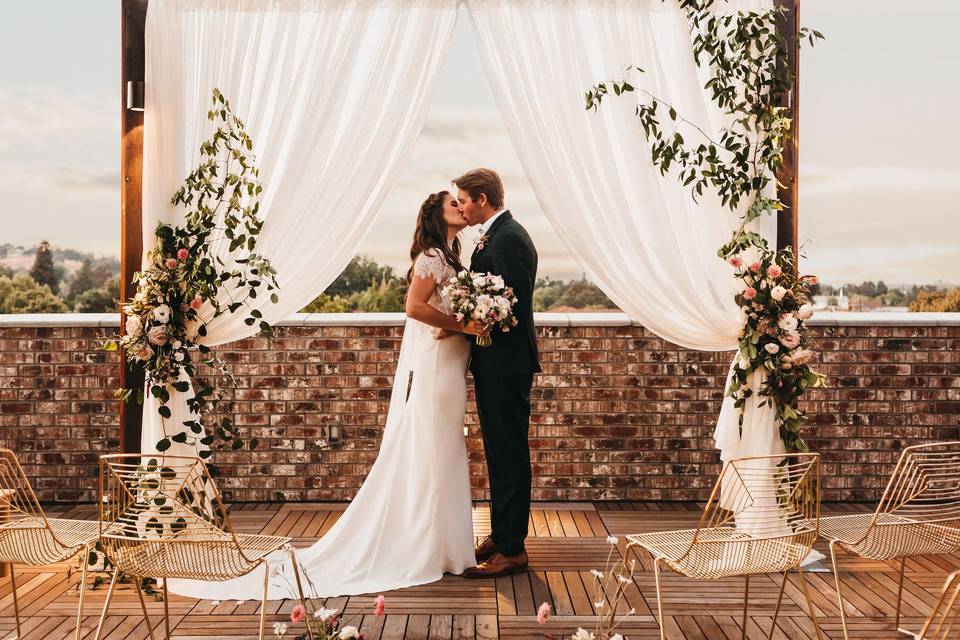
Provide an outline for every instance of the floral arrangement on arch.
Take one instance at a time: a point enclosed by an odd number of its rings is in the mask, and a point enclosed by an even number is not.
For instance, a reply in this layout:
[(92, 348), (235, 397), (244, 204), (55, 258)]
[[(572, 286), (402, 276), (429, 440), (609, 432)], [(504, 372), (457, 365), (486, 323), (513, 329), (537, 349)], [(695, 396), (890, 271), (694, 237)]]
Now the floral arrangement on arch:
[[(704, 87), (730, 124), (715, 136), (684, 117), (674, 105), (631, 82), (631, 75), (645, 72), (636, 65), (626, 66), (627, 80), (600, 82), (586, 92), (586, 110), (597, 109), (606, 97), (640, 94), (635, 113), (641, 124), (654, 164), (664, 176), (672, 172), (695, 200), (710, 188), (727, 208), (740, 214), (740, 224), (727, 244), (718, 250), (718, 257), (729, 262), (742, 286), (734, 299), (743, 312), (743, 328), (740, 336), (738, 362), (726, 391), (740, 410), (741, 428), (746, 400), (752, 393), (746, 382), (753, 371), (765, 371), (766, 379), (760, 393), (776, 408), (781, 436), (789, 453), (807, 450), (798, 432), (805, 419), (797, 404), (805, 389), (823, 385), (823, 378), (809, 367), (814, 355), (810, 349), (803, 322), (812, 316), (808, 288), (817, 282), (815, 276), (798, 276), (794, 251), (773, 249), (761, 235), (749, 230), (748, 225), (763, 215), (775, 215), (786, 207), (777, 197), (768, 195), (778, 184), (776, 177), (783, 164), (785, 142), (791, 134), (792, 119), (784, 100), (794, 83), (786, 32), (794, 28), (783, 5), (764, 11), (740, 11), (724, 15), (716, 9), (723, 0), (661, 0), (678, 2), (690, 24), (693, 55), (698, 66), (708, 66), (710, 73)], [(821, 33), (802, 27), (796, 35), (799, 41), (822, 39)], [(689, 143), (684, 135), (696, 138)]]
[[(170, 204), (186, 208), (184, 225), (159, 224), (155, 231), (156, 244), (148, 253), (145, 269), (135, 274), (137, 290), (133, 299), (122, 308), (126, 317), (121, 338), (104, 343), (106, 350), (123, 349), (128, 362), (145, 370), (146, 385), (158, 402), (164, 435), (155, 448), (163, 453), (175, 443), (210, 446), (218, 439), (239, 450), (244, 444), (233, 421), (225, 417), (213, 424), (204, 424), (225, 394), (225, 387), (237, 384), (222, 360), (201, 342), (212, 319), (246, 309), (245, 323), (250, 327), (257, 323), (262, 334), (270, 335), (272, 328), (252, 302), (265, 290), (273, 303), (278, 302), (276, 272), (268, 260), (254, 251), (263, 223), (259, 216), (259, 197), (262, 191), (251, 138), (221, 92), (214, 88), (208, 118), (214, 127), (210, 137), (200, 144), (200, 162), (173, 196)], [(195, 380), (201, 364), (212, 368), (212, 382), (200, 385), (186, 401), (191, 412), (200, 418), (169, 426), (172, 413), (168, 405), (172, 391), (186, 393), (191, 387), (184, 375)], [(119, 389), (116, 395), (126, 402), (135, 397), (132, 389)], [(143, 389), (136, 392), (136, 401), (143, 403)], [(207, 448), (198, 454), (207, 459), (211, 453)], [(213, 250), (226, 242), (226, 251)], [(208, 465), (212, 474), (219, 473), (214, 465)], [(250, 448), (256, 447), (256, 439), (249, 440)]]

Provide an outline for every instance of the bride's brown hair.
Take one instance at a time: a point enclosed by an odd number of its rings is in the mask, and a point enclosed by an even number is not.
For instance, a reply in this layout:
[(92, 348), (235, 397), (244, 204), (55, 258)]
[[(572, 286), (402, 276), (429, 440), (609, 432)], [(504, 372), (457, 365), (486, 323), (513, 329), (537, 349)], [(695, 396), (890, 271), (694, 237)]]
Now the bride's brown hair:
[[(442, 255), (448, 264), (458, 272), (464, 268), (460, 260), (461, 244), (459, 238), (455, 238), (451, 248), (447, 246), (448, 225), (443, 216), (444, 199), (450, 194), (447, 190), (429, 195), (420, 207), (410, 253), (411, 262), (414, 262), (419, 254), (429, 249), (435, 249)], [(411, 282), (413, 275), (413, 264), (407, 272), (407, 283)]]

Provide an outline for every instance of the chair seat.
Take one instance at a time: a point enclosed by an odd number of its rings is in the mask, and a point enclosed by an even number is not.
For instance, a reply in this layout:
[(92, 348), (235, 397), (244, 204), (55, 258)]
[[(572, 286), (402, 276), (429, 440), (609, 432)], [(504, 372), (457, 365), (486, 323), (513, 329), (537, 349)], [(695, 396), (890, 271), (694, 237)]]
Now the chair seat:
[(760, 538), (733, 527), (718, 527), (698, 530), (694, 529), (647, 533), (627, 536), (629, 542), (644, 548), (676, 572), (686, 576), (701, 579), (713, 579), (750, 574), (782, 572), (798, 565), (808, 554), (814, 540), (813, 531), (773, 538)]
[(99, 522), (90, 521), (47, 518), (46, 522), (50, 527), (45, 526), (43, 519), (38, 517), (27, 517), (4, 523), (0, 527), (0, 561), (32, 565), (42, 565), (65, 561), (77, 554), (84, 545), (93, 545), (99, 536)]
[(835, 541), (849, 551), (868, 559), (887, 560), (913, 555), (951, 553), (960, 551), (960, 530), (955, 523), (927, 522), (889, 513), (877, 514), (876, 524), (871, 528), (875, 513), (865, 513), (820, 518), (820, 534), (827, 539)]
[(253, 570), (263, 558), (287, 545), (291, 539), (285, 537), (261, 535), (236, 534), (236, 545), (229, 533), (219, 538), (208, 536), (175, 536), (156, 541), (136, 539), (128, 543), (116, 538), (111, 540), (109, 557), (121, 571), (142, 577), (167, 578), (177, 578), (212, 581), (220, 581), (239, 577)]

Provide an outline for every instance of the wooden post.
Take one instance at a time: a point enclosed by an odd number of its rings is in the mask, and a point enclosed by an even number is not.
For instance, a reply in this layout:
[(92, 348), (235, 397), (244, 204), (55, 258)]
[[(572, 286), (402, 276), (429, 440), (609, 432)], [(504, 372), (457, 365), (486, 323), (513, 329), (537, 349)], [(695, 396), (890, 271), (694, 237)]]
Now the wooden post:
[(792, 124), (789, 138), (785, 141), (784, 161), (776, 177), (782, 186), (778, 191), (780, 201), (787, 207), (778, 216), (777, 245), (778, 250), (791, 247), (796, 257), (798, 253), (798, 199), (799, 103), (799, 10), (800, 0), (775, 0), (777, 6), (786, 7), (785, 23), (789, 54), (789, 64), (793, 72), (793, 87), (790, 93), (784, 97), (782, 105), (792, 110)]
[[(130, 109), (127, 103), (127, 82), (143, 82), (145, 73), (144, 46), (146, 13), (148, 0), (121, 0), (122, 59), (121, 72), (121, 303), (132, 298), (136, 291), (132, 275), (140, 270), (143, 247), (142, 238), (142, 167), (143, 145), (143, 112)], [(142, 405), (136, 402), (136, 392), (144, 386), (144, 372), (142, 368), (129, 366), (124, 355), (121, 351), (120, 387), (134, 390), (133, 400), (120, 405), (120, 448), (123, 453), (139, 453), (142, 425)], [(121, 328), (126, 320), (121, 308)]]

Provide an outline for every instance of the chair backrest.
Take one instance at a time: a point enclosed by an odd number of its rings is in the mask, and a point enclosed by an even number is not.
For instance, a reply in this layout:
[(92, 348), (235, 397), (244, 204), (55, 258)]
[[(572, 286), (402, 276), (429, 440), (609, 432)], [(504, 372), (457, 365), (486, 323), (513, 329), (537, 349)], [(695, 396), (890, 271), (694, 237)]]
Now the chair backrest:
[(49, 528), (46, 518), (26, 475), (14, 453), (7, 449), (0, 449), (0, 503), (7, 511), (5, 520), (9, 522), (28, 521), (38, 524), (40, 528)]
[(198, 457), (163, 455), (117, 454), (102, 456), (100, 460), (101, 475), (100, 526), (101, 541), (108, 556), (115, 550), (144, 542), (157, 543), (180, 541), (222, 543), (227, 540), (237, 544), (216, 488), (204, 463)]
[[(955, 441), (911, 446), (904, 449), (877, 508), (872, 526), (881, 525), (887, 521), (893, 522), (905, 520), (950, 526), (960, 526), (960, 442)], [(896, 516), (896, 520), (884, 517), (885, 515)]]
[(799, 454), (748, 457), (728, 461), (724, 466), (701, 518), (693, 544), (710, 542), (711, 536), (704, 534), (712, 529), (735, 527), (739, 532), (749, 534), (752, 539), (796, 538), (813, 545), (819, 530), (820, 496), (820, 455), (815, 453), (797, 453)]
[(958, 595), (960, 595), (960, 571), (949, 574), (941, 591), (939, 598), (935, 604), (917, 636), (918, 640), (950, 640), (957, 637), (960, 628), (957, 624), (960, 618)]

